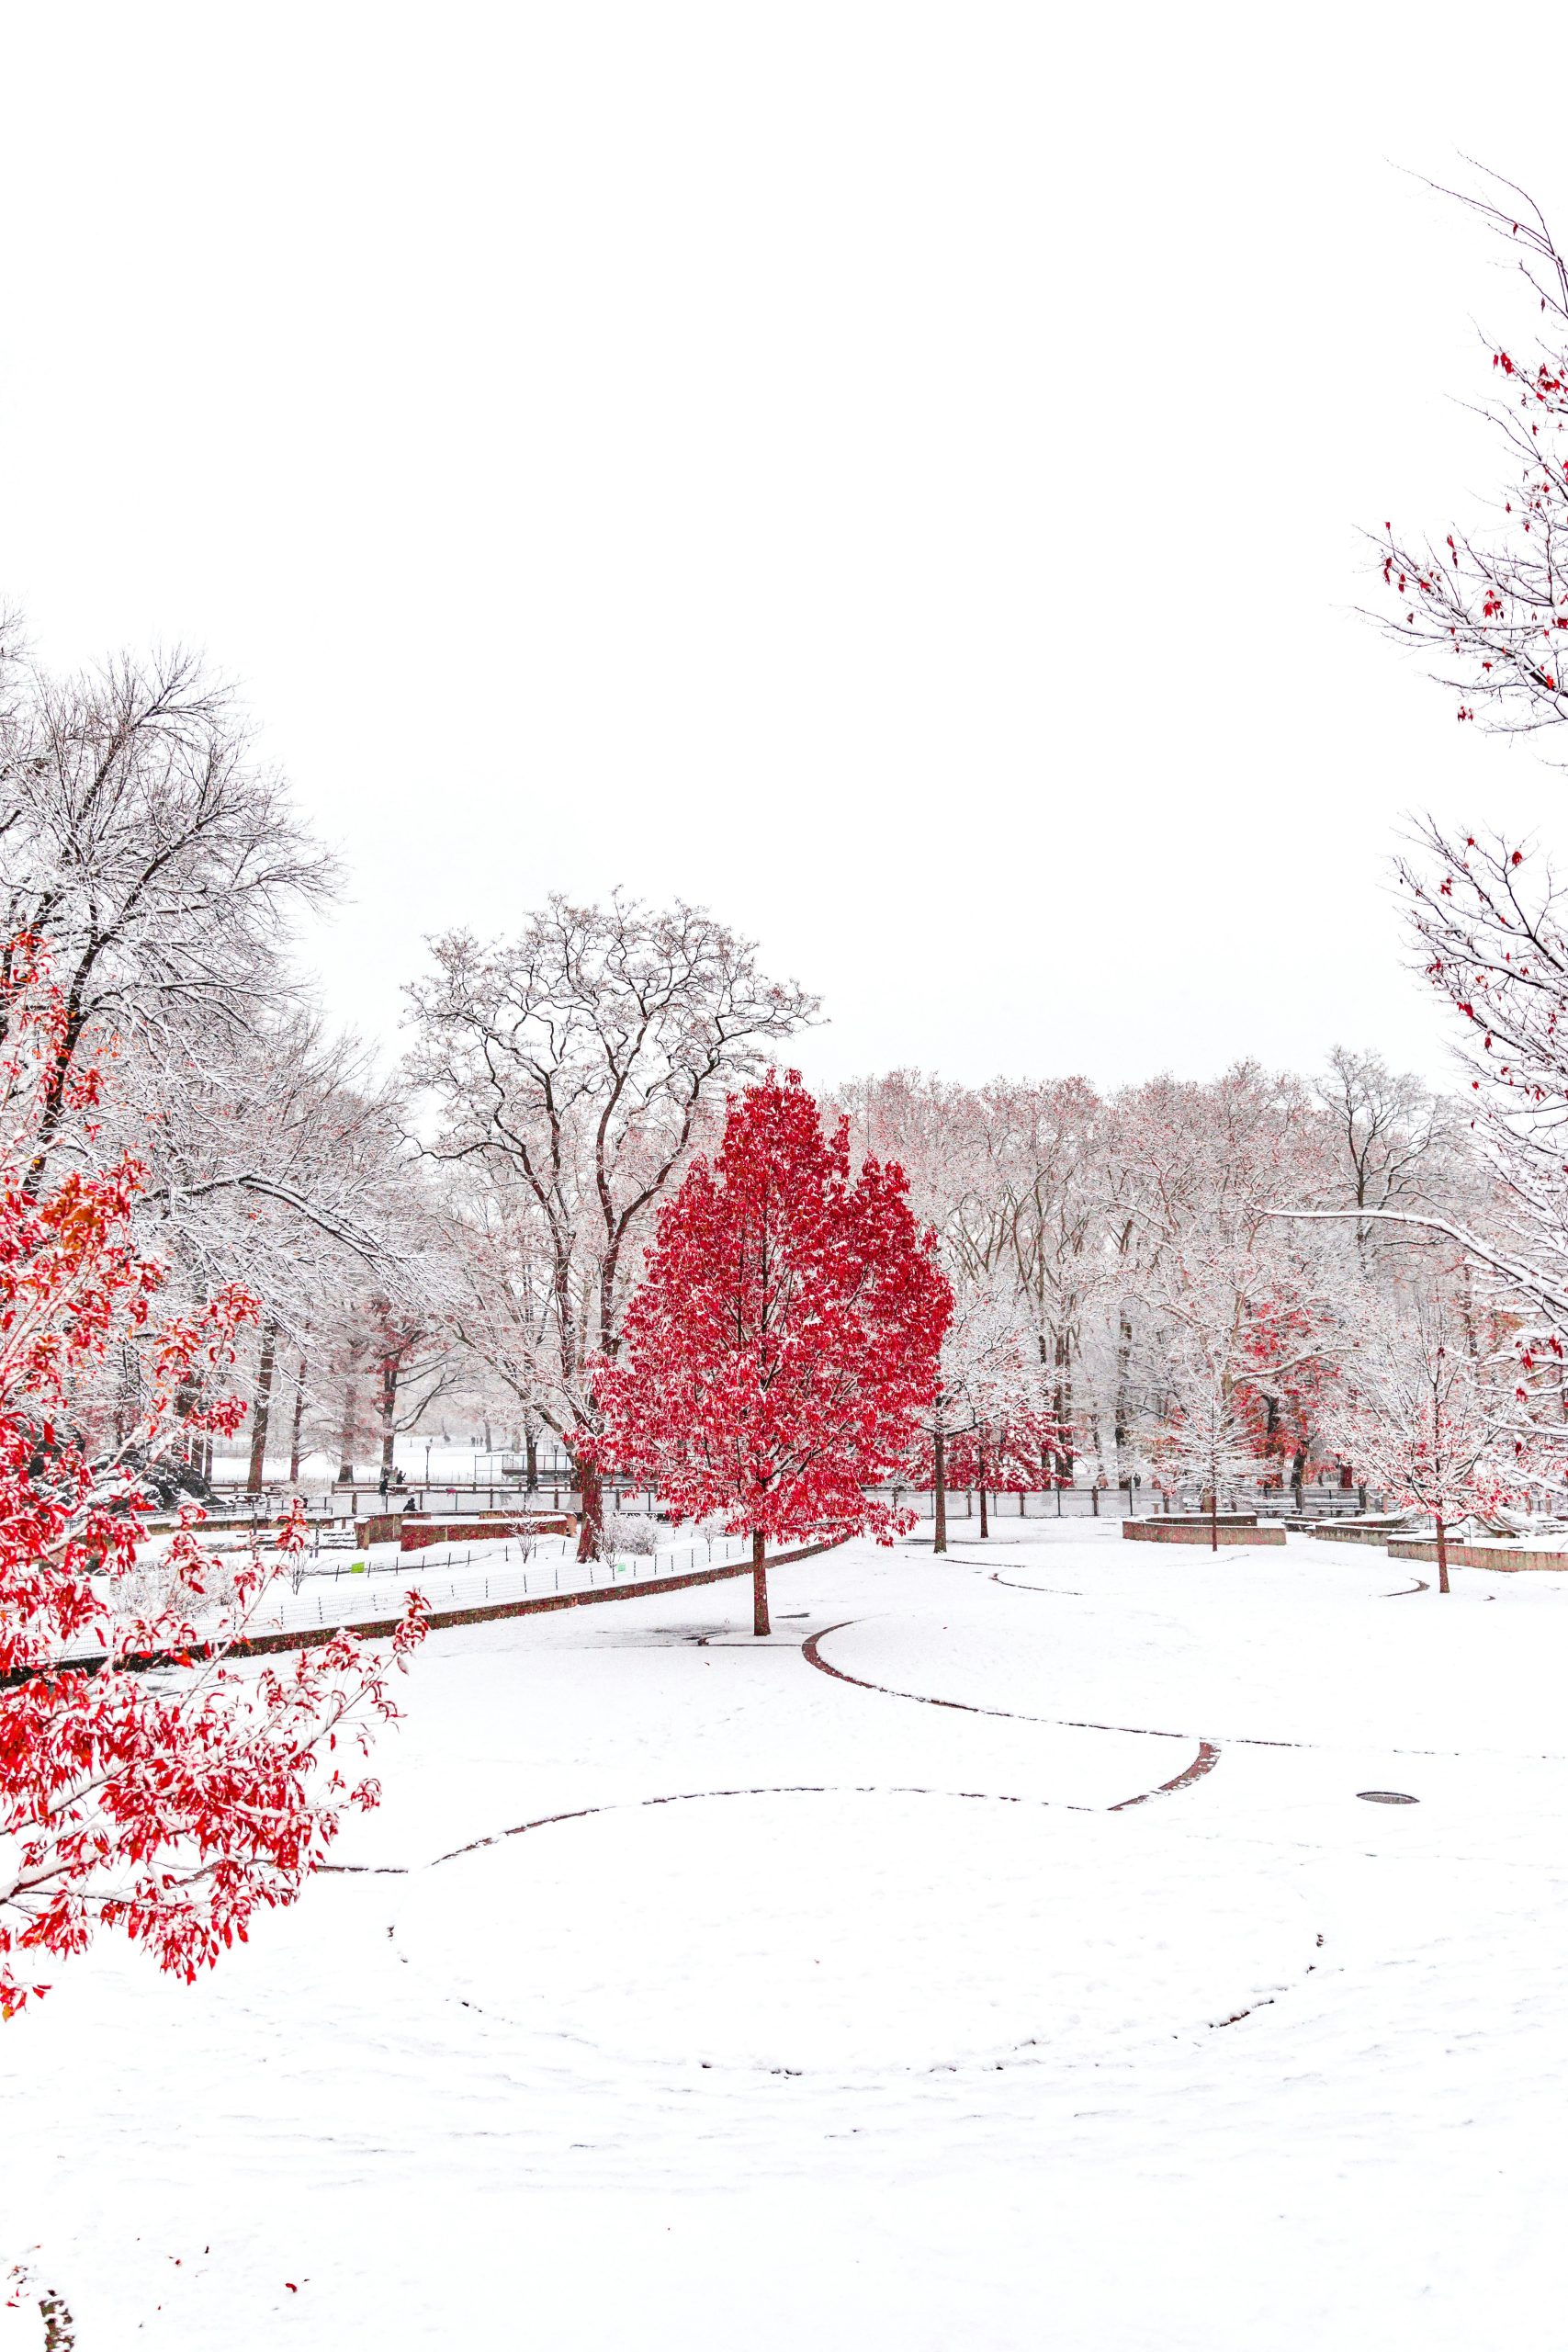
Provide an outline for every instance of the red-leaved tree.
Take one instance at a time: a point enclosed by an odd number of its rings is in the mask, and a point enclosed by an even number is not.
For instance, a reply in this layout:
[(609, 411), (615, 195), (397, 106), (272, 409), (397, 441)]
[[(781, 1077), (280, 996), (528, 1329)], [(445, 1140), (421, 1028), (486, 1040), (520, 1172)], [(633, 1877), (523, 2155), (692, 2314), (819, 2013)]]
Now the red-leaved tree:
[(869, 1532), (887, 1541), (908, 1520), (864, 1491), (904, 1464), (920, 1413), (932, 1398), (952, 1298), (931, 1234), (920, 1229), (908, 1204), (903, 1170), (869, 1159), (852, 1174), (845, 1120), (829, 1136), (795, 1071), (775, 1076), (730, 1099), (722, 1148), (711, 1164), (699, 1158), (660, 1213), (643, 1282), (627, 1307), (620, 1361), (598, 1373), (603, 1460), (658, 1490), (664, 1502), (689, 1516), (716, 1515), (752, 1541), (755, 1634), (769, 1632), (765, 1544)]
[[(233, 1602), (216, 1614), (206, 1605), (220, 1566), (201, 1550), (192, 1506), (160, 1560), (138, 1559), (138, 1532), (152, 1505), (136, 1474), (188, 1429), (233, 1433), (244, 1408), (230, 1398), (194, 1410), (190, 1399), (214, 1394), (233, 1363), (237, 1335), (258, 1316), (254, 1299), (229, 1284), (192, 1314), (156, 1318), (160, 1270), (132, 1247), (128, 1225), (141, 1170), (128, 1158), (100, 1170), (91, 1160), (97, 1075), (74, 1066), (61, 1079), (70, 1020), (36, 938), (13, 940), (0, 989), (0, 2017), (45, 1990), (51, 1965), (84, 1949), (97, 1926), (117, 1928), (149, 1947), (163, 1967), (191, 1978), (246, 1929), (256, 1907), (290, 1903), (335, 1836), (344, 1805), (373, 1806), (378, 1784), (344, 1769), (375, 1721), (394, 1715), (380, 1667), (346, 1635), (295, 1657), (287, 1668), (240, 1674), (224, 1662), (276, 1574), (254, 1553), (232, 1570)], [(110, 1352), (130, 1344), (141, 1354), (146, 1412), (117, 1449), (102, 1442), (110, 1417), (97, 1384)], [(400, 1664), (424, 1629), (415, 1602), (392, 1645)], [(285, 1558), (304, 1541), (299, 1511), (281, 1545)], [(165, 1659), (156, 1682), (136, 1667)]]

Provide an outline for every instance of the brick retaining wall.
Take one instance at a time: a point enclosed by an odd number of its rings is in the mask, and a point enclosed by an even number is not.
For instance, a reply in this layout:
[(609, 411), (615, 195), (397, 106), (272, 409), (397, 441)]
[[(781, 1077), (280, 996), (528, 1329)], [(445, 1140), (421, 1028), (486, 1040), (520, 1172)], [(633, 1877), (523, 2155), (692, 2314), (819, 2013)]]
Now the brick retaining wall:
[(415, 1552), (439, 1543), (512, 1539), (532, 1532), (570, 1535), (576, 1532), (576, 1521), (571, 1515), (529, 1516), (477, 1520), (402, 1521), (391, 1530), (395, 1534), (400, 1525), (400, 1548), (403, 1553)]
[[(1568, 1570), (1568, 1551), (1502, 1546), (1494, 1547), (1450, 1543), (1447, 1547), (1450, 1565), (1509, 1572), (1537, 1570)], [(1438, 1557), (1435, 1539), (1392, 1539), (1388, 1546), (1391, 1558), (1434, 1563)]]
[(1206, 1521), (1187, 1521), (1158, 1519), (1123, 1521), (1122, 1530), (1123, 1539), (1211, 1546), (1216, 1540), (1219, 1548), (1253, 1544), (1282, 1546), (1286, 1540), (1284, 1529), (1275, 1526), (1229, 1524), (1222, 1518), (1214, 1528)]

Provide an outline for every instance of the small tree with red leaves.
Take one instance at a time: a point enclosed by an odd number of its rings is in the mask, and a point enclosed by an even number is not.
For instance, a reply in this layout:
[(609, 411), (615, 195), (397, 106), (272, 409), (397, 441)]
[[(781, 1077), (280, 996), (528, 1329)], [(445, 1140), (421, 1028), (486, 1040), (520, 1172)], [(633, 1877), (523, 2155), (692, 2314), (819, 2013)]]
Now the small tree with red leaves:
[(795, 1072), (774, 1076), (730, 1100), (722, 1148), (712, 1164), (699, 1158), (660, 1213), (644, 1279), (627, 1308), (621, 1358), (598, 1375), (604, 1458), (689, 1516), (715, 1514), (752, 1540), (754, 1633), (767, 1634), (766, 1543), (870, 1532), (886, 1541), (910, 1521), (864, 1491), (905, 1463), (919, 1419), (932, 1396), (953, 1296), (935, 1259), (935, 1237), (920, 1230), (908, 1204), (903, 1170), (869, 1159), (852, 1175), (846, 1120), (825, 1136), (816, 1102)]
[[(375, 1804), (377, 1783), (347, 1774), (333, 1752), (364, 1747), (371, 1723), (394, 1715), (380, 1668), (346, 1635), (244, 1679), (223, 1661), (257, 1611), (273, 1576), (254, 1552), (233, 1571), (234, 1606), (216, 1617), (190, 1603), (211, 1589), (220, 1565), (199, 1548), (199, 1510), (189, 1506), (155, 1572), (138, 1561), (137, 1533), (152, 1504), (135, 1472), (190, 1429), (232, 1434), (244, 1408), (230, 1398), (190, 1412), (180, 1401), (213, 1389), (233, 1364), (237, 1335), (258, 1316), (254, 1300), (230, 1284), (196, 1313), (158, 1322), (152, 1311), (162, 1272), (130, 1245), (128, 1226), (141, 1171), (130, 1159), (96, 1170), (89, 1159), (97, 1076), (61, 1067), (70, 1025), (39, 942), (14, 940), (0, 989), (0, 2016), (49, 1988), (41, 1972), (84, 1948), (96, 1927), (118, 1927), (189, 1980), (246, 1929), (256, 1907), (290, 1903), (335, 1836), (344, 1806)], [(130, 1343), (141, 1356), (147, 1411), (115, 1451), (97, 1442), (106, 1414), (95, 1386), (110, 1351)], [(423, 1631), (415, 1602), (393, 1644), (400, 1663)], [(281, 1544), (286, 1558), (304, 1542), (299, 1508)], [(165, 1662), (156, 1686), (138, 1667)], [(61, 1107), (81, 1115), (68, 1132)]]

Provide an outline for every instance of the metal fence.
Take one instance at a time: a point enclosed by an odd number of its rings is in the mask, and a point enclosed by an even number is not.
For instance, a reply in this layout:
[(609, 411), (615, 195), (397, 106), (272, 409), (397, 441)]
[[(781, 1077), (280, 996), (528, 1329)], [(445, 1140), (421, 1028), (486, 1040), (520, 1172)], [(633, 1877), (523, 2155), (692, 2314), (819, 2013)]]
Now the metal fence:
[(653, 1554), (578, 1563), (564, 1547), (549, 1557), (515, 1543), (468, 1547), (461, 1559), (440, 1561), (433, 1572), (402, 1560), (310, 1577), (303, 1581), (331, 1589), (282, 1595), (276, 1614), (269, 1610), (265, 1629), (291, 1632), (334, 1625), (352, 1626), (358, 1619), (385, 1617), (391, 1592), (416, 1589), (433, 1608), (468, 1607), (546, 1594), (584, 1591), (620, 1582), (650, 1581), (681, 1576), (705, 1565), (728, 1565), (747, 1555), (750, 1546), (746, 1538), (695, 1538)]
[[(245, 1631), (252, 1634), (319, 1631), (386, 1619), (406, 1591), (415, 1589), (432, 1609), (468, 1608), (557, 1593), (578, 1593), (622, 1583), (678, 1578), (702, 1566), (732, 1565), (750, 1555), (749, 1538), (696, 1536), (649, 1554), (579, 1563), (562, 1539), (544, 1539), (560, 1549), (544, 1554), (535, 1543), (493, 1542), (468, 1546), (461, 1557), (414, 1566), (406, 1556), (304, 1572), (297, 1587), (286, 1570)], [(72, 1659), (94, 1654), (71, 1652)]]
[[(465, 1512), (578, 1513), (581, 1507), (581, 1492), (566, 1478), (525, 1490), (515, 1485), (405, 1487), (383, 1496), (378, 1487), (334, 1487), (305, 1498), (308, 1520), (322, 1523), (353, 1520), (390, 1510), (434, 1517), (461, 1517)], [(987, 1490), (987, 1519), (1121, 1518), (1201, 1507), (1197, 1486), (1179, 1489), (1167, 1498), (1150, 1486), (1081, 1486), (1033, 1490)], [(1338, 1517), (1381, 1507), (1382, 1497), (1367, 1488), (1305, 1484), (1301, 1487), (1226, 1487), (1227, 1507), (1256, 1510), (1261, 1517)], [(273, 1486), (256, 1494), (221, 1495), (209, 1523), (240, 1525), (277, 1517), (296, 1490)], [(607, 1481), (604, 1490), (604, 1508), (659, 1516), (658, 1497), (650, 1490)], [(885, 1486), (869, 1490), (875, 1498), (928, 1521), (935, 1516), (932, 1490)], [(947, 1511), (952, 1520), (978, 1519), (980, 1507), (976, 1489), (948, 1488)]]
[[(482, 1511), (554, 1515), (581, 1510), (581, 1494), (568, 1477), (527, 1488), (516, 1484), (473, 1486), (395, 1486), (384, 1496), (378, 1486), (334, 1487), (303, 1494), (306, 1514), (310, 1520), (355, 1519), (392, 1510), (429, 1516), (454, 1517)], [(275, 1483), (255, 1493), (220, 1489), (209, 1520), (215, 1521), (275, 1518), (302, 1489)], [(603, 1493), (606, 1508), (629, 1509), (655, 1515), (656, 1498), (648, 1490), (606, 1483)]]

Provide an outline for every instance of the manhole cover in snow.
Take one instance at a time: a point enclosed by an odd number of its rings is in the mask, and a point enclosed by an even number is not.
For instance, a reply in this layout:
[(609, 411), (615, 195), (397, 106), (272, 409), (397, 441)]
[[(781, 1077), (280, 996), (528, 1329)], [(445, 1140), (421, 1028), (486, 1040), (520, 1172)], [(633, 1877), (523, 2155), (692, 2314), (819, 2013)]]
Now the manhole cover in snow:
[(1365, 1791), (1357, 1792), (1361, 1801), (1390, 1804), (1413, 1804), (1420, 1802), (1417, 1798), (1408, 1793), (1386, 1791)]
[(547, 1826), (427, 1871), (410, 1885), (397, 1925), (397, 1949), (437, 1990), (533, 2030), (639, 2059), (702, 2065), (848, 2071), (1000, 2058), (1026, 2044), (1093, 2053), (1118, 2040), (1203, 2026), (1303, 1976), (1314, 1939), (1297, 1898), (1185, 1841), (1173, 1851), (1152, 1821), (1071, 1814), (1029, 1803), (899, 1792), (790, 1791), (628, 1806)]

